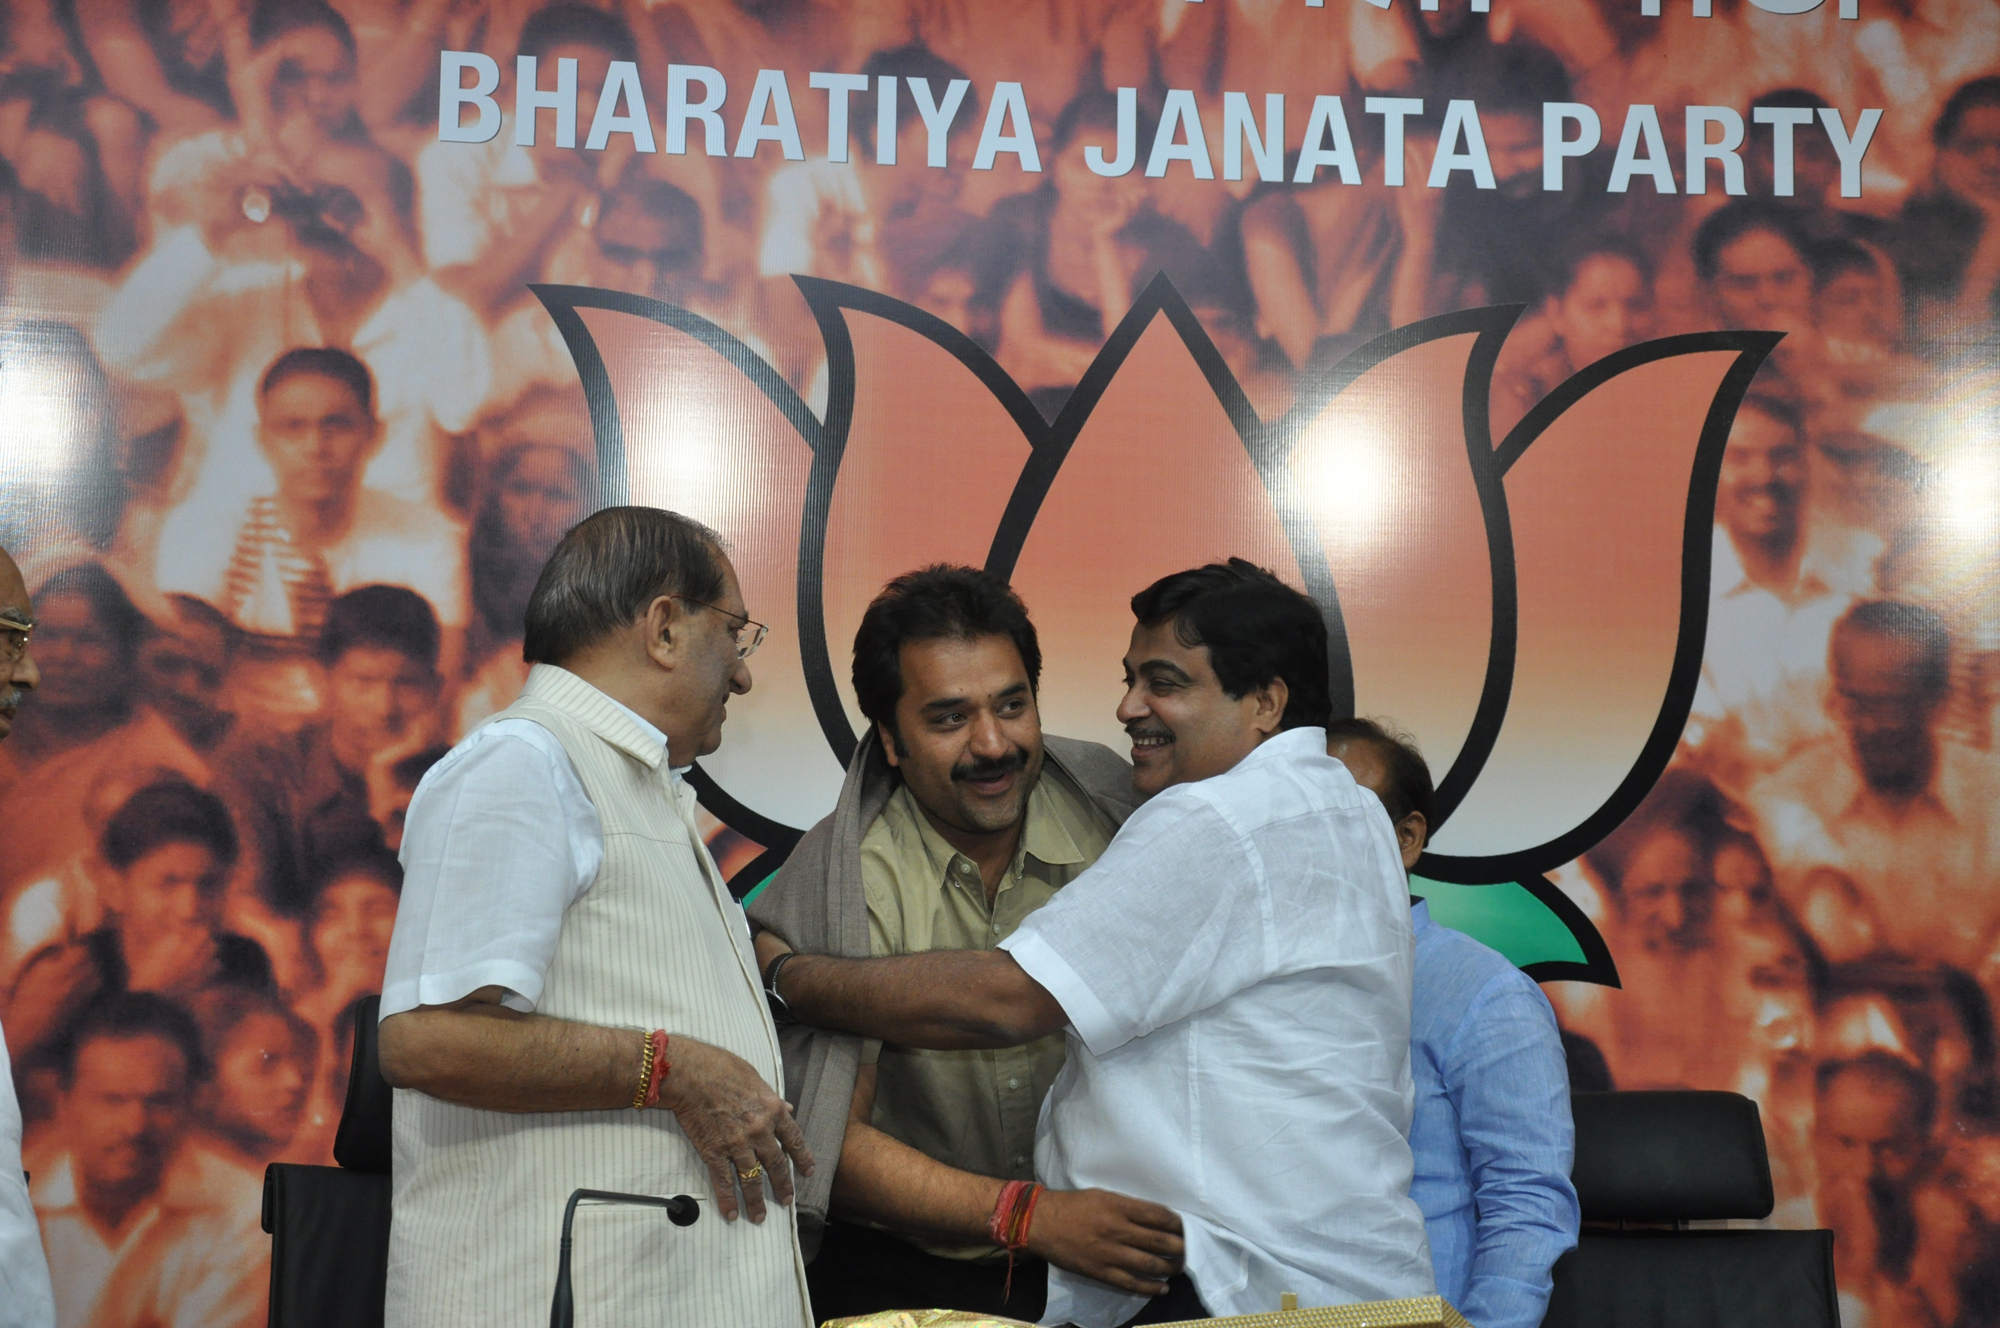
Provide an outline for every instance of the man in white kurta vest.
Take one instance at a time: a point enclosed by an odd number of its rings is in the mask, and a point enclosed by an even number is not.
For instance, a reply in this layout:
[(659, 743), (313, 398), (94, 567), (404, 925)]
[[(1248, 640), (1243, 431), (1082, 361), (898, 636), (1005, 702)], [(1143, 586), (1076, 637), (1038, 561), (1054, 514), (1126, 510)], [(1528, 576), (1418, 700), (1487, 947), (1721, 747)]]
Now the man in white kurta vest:
[(684, 769), (719, 746), (727, 699), (752, 685), (745, 659), (762, 639), (717, 536), (694, 522), (658, 509), (627, 507), (602, 510), (569, 532), (550, 559), (527, 607), (524, 655), (533, 667), (519, 700), (466, 738), (422, 782), (409, 809), (402, 852), (406, 879), (384, 981), (380, 1046), (383, 1072), (394, 1086), (394, 1194), (386, 1313), (389, 1328), (537, 1328), (548, 1321), (563, 1207), (573, 1189), (702, 1197), (701, 1220), (681, 1229), (654, 1208), (585, 1206), (576, 1214), (573, 1289), (580, 1321), (598, 1324), (727, 1324), (734, 1328), (798, 1328), (811, 1322), (792, 1208), (792, 1166), (809, 1175), (813, 1162), (779, 1089), (784, 1072), (743, 917), (702, 842)]

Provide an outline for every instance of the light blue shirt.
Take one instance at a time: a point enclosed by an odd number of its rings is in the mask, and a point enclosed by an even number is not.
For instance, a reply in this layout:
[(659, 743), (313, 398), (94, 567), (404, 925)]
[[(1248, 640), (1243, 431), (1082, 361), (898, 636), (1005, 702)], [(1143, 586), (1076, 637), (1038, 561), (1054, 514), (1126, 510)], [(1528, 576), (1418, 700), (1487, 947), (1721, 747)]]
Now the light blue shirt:
[(1577, 1239), (1581, 1211), (1569, 1176), (1575, 1147), (1566, 1065), (1554, 1012), (1536, 983), (1495, 950), (1431, 920), (1426, 902), (1412, 908), (1415, 948), (1410, 1061), (1416, 1096), (1410, 1139), (1416, 1169), (1409, 1191), (1425, 1217), (1438, 1291), (1479, 1328), (1538, 1328), (1550, 1298), (1552, 1265)]

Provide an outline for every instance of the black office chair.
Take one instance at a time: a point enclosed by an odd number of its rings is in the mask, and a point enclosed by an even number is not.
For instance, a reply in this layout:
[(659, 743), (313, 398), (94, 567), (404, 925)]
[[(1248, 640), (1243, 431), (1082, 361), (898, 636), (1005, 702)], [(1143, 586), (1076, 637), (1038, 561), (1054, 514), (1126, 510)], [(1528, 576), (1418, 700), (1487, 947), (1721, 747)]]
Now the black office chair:
[(381, 1076), (377, 1051), (378, 996), (368, 996), (356, 1004), (352, 1062), (347, 1094), (334, 1146), (336, 1167), (273, 1163), (266, 1169), (261, 1226), (273, 1237), (268, 1328), (383, 1328), (390, 1218), (392, 1090)]
[(1555, 1265), (1553, 1294), (1542, 1328), (1838, 1328), (1831, 1231), (1688, 1230), (1689, 1221), (1767, 1217), (1775, 1198), (1757, 1104), (1734, 1093), (1679, 1091), (1575, 1093), (1576, 1155), (1573, 1174), (1585, 1224), (1578, 1246)]

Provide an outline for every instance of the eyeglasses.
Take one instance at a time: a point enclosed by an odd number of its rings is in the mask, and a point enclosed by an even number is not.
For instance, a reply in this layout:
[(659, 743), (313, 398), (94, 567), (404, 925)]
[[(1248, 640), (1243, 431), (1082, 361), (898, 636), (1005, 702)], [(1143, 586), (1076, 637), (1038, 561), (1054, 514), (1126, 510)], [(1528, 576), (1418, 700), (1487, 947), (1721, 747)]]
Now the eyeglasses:
[(769, 632), (767, 626), (750, 619), (746, 615), (734, 613), (719, 606), (701, 601), (682, 595), (671, 596), (695, 606), (709, 609), (728, 618), (741, 618), (741, 623), (732, 629), (738, 659), (746, 659), (760, 647)]
[(11, 666), (19, 662), (27, 653), (31, 636), (36, 624), (8, 614), (0, 616), (0, 664)]

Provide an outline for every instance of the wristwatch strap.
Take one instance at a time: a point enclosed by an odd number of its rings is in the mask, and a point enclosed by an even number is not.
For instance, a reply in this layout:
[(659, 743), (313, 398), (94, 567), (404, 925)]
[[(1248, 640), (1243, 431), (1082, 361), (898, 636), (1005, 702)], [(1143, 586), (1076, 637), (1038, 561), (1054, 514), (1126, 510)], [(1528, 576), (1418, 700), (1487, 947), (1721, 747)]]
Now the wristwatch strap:
[(783, 968), (788, 961), (796, 957), (796, 952), (787, 951), (772, 960), (763, 974), (765, 995), (774, 1021), (778, 1026), (787, 1026), (799, 1021), (779, 991), (779, 979)]

